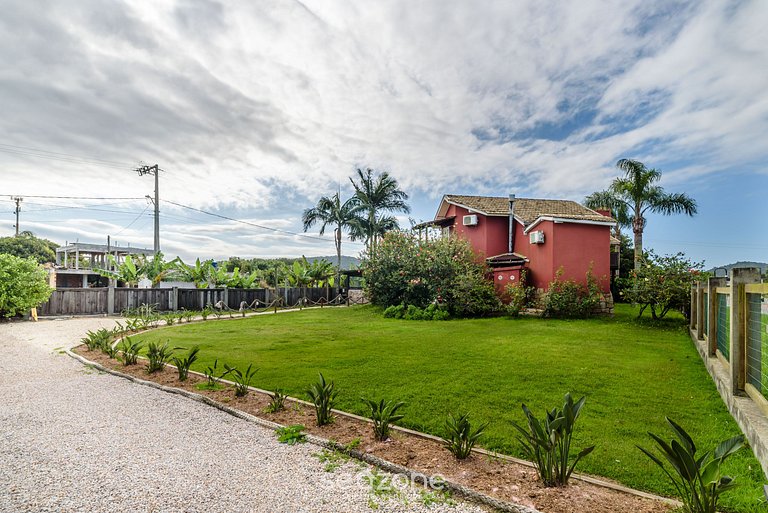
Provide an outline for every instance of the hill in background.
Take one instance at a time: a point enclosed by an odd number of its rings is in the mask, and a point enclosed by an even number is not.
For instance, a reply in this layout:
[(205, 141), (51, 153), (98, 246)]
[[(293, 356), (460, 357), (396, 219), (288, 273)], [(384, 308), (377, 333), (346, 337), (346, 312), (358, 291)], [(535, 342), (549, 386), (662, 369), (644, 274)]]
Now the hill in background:
[[(360, 267), (361, 260), (359, 258), (348, 256), (342, 255), (341, 260), (341, 269), (346, 270)], [(311, 263), (316, 260), (326, 260), (330, 262), (335, 265), (337, 261), (336, 255), (332, 255), (330, 256), (324, 256), (306, 257), (309, 262)]]
[(739, 261), (734, 263), (721, 266), (717, 266), (712, 268), (707, 271), (712, 273), (716, 269), (724, 268), (728, 270), (729, 277), (733, 268), (745, 268), (756, 267), (760, 269), (761, 275), (765, 275), (768, 271), (768, 263), (764, 262), (743, 261)]

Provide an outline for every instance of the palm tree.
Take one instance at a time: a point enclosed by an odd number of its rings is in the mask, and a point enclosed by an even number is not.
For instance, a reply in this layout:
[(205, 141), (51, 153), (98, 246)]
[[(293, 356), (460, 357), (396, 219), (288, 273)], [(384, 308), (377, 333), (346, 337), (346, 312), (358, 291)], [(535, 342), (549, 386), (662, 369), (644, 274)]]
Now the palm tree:
[(351, 178), (361, 209), (365, 214), (357, 228), (359, 234), (365, 237), (370, 257), (374, 258), (378, 238), (388, 231), (399, 228), (395, 218), (391, 216), (384, 216), (383, 212), (397, 212), (410, 213), (410, 208), (406, 202), (409, 195), (400, 189), (396, 179), (392, 177), (386, 172), (381, 172), (376, 176), (371, 168), (365, 170), (357, 169), (358, 182)]
[(302, 216), (304, 233), (315, 224), (320, 223), (319, 235), (324, 235), (326, 226), (331, 225), (335, 226), (334, 234), (337, 257), (336, 285), (340, 285), (341, 257), (342, 233), (345, 229), (351, 232), (353, 241), (356, 237), (359, 220), (358, 214), (361, 208), (359, 199), (355, 196), (342, 203), (340, 199), (339, 192), (330, 197), (325, 196), (321, 197), (316, 206), (305, 210)]
[(608, 207), (619, 224), (632, 228), (634, 235), (634, 266), (636, 270), (639, 268), (643, 254), (643, 234), (647, 221), (644, 215), (648, 212), (669, 215), (683, 213), (693, 217), (697, 212), (696, 201), (683, 193), (668, 193), (656, 183), (661, 179), (661, 170), (649, 169), (641, 162), (631, 159), (620, 159), (615, 165), (626, 174), (615, 179), (607, 190), (594, 193), (586, 198), (585, 205), (591, 208)]

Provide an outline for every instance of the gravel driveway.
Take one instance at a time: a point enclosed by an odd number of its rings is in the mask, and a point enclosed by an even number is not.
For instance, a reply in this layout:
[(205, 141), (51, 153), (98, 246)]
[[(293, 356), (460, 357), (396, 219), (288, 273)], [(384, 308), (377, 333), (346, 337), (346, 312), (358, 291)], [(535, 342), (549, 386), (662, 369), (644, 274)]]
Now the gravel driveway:
[(113, 326), (113, 319), (92, 318), (0, 324), (0, 512), (323, 512), (371, 512), (371, 500), (379, 504), (377, 511), (481, 512), (486, 510), (469, 503), (425, 505), (418, 490), (410, 490), (397, 497), (383, 498), (371, 495), (371, 487), (362, 480), (366, 471), (352, 462), (329, 474), (314, 455), (321, 449), (312, 445), (287, 446), (276, 442), (274, 432), (188, 399), (166, 393), (87, 368), (56, 349), (73, 346), (87, 330)]

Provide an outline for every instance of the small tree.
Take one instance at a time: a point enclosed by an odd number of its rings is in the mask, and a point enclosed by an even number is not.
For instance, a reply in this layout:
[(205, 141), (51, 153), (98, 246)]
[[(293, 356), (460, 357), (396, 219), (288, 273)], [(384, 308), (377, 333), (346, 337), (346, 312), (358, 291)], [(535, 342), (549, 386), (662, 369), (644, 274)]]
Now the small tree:
[(24, 313), (44, 302), (49, 298), (52, 290), (48, 285), (46, 271), (32, 258), (21, 258), (8, 254), (0, 254), (0, 318), (10, 318)]
[(650, 310), (653, 319), (660, 319), (666, 316), (670, 310), (678, 310), (688, 318), (690, 314), (689, 309), (691, 284), (706, 277), (702, 274), (703, 262), (693, 262), (681, 252), (674, 255), (658, 256), (650, 250), (642, 259), (640, 267), (632, 272), (622, 292), (625, 298), (629, 301), (640, 306), (638, 319), (646, 309)]

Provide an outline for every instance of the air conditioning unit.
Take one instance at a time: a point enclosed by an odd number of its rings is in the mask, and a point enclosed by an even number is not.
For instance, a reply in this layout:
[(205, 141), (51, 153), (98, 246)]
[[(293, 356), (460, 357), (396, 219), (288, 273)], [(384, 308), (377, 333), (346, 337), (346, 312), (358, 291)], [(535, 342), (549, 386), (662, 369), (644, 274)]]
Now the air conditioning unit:
[(543, 231), (534, 231), (529, 234), (529, 240), (530, 244), (543, 244), (545, 240)]
[(466, 226), (476, 226), (478, 223), (478, 216), (476, 215), (467, 215), (463, 216), (463, 225)]

